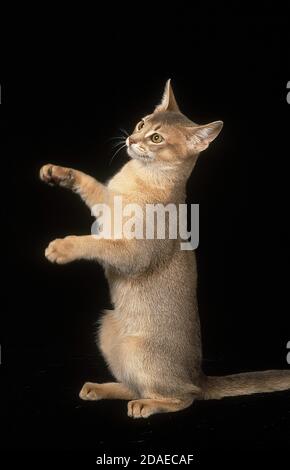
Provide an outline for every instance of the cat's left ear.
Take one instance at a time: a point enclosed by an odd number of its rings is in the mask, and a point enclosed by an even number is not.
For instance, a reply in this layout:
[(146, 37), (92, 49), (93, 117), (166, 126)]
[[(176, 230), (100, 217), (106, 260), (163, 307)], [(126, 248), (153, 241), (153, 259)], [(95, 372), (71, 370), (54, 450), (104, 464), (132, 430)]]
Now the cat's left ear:
[(180, 112), (180, 111), (175, 98), (171, 84), (171, 79), (168, 79), (166, 83), (161, 103), (155, 108), (155, 112), (165, 111)]
[(187, 128), (188, 134), (188, 140), (190, 149), (199, 152), (205, 150), (209, 145), (219, 134), (223, 126), (223, 121), (215, 121), (206, 125), (190, 127)]

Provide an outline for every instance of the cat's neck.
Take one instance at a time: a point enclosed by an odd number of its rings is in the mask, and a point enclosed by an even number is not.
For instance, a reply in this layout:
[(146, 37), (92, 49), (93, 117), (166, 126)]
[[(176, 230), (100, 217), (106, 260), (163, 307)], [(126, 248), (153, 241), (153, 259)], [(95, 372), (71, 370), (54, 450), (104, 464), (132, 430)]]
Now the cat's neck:
[(168, 164), (164, 163), (160, 164), (156, 162), (153, 163), (151, 162), (148, 163), (133, 159), (127, 164), (132, 170), (137, 177), (141, 178), (143, 182), (148, 184), (150, 186), (156, 186), (160, 189), (171, 189), (176, 188), (177, 191), (185, 187), (188, 178), (192, 170), (193, 166), (185, 167), (184, 163), (181, 165), (176, 164), (175, 166)]

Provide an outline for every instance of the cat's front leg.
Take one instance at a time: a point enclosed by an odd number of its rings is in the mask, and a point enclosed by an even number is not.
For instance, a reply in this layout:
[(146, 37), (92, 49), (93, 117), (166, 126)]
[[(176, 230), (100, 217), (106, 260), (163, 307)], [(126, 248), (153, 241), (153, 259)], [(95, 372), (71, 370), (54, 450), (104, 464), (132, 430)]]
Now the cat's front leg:
[(102, 203), (109, 199), (109, 192), (107, 187), (92, 177), (80, 171), (70, 168), (63, 167), (51, 164), (45, 164), (40, 171), (40, 179), (48, 184), (52, 186), (56, 185), (64, 187), (73, 191), (79, 194), (90, 209), (97, 203)]
[(146, 270), (152, 260), (152, 254), (150, 250), (143, 248), (142, 241), (127, 240), (101, 239), (91, 235), (83, 236), (69, 236), (63, 239), (57, 239), (51, 242), (45, 252), (45, 255), (49, 261), (59, 264), (65, 264), (78, 259), (96, 260), (100, 262), (114, 267), (123, 272), (131, 274)]
[(96, 240), (93, 236), (89, 235), (90, 236), (68, 236), (62, 239), (55, 239), (49, 244), (45, 251), (45, 256), (51, 263), (64, 264), (81, 259), (98, 259), (98, 254), (102, 252), (107, 246), (107, 251), (112, 252), (113, 244), (110, 240), (106, 240), (107, 244), (102, 240)]

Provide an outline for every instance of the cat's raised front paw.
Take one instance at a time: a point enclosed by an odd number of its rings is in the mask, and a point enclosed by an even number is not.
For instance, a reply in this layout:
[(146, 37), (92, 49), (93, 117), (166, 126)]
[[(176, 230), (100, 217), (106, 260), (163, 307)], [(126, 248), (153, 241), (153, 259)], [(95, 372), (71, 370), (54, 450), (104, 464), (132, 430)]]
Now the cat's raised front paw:
[(78, 237), (73, 236), (69, 236), (63, 239), (56, 239), (49, 244), (45, 251), (45, 255), (48, 260), (54, 263), (61, 264), (65, 264), (74, 260), (77, 259), (76, 244), (75, 239)]
[(74, 172), (72, 169), (54, 165), (50, 164), (46, 164), (41, 168), (40, 173), (40, 179), (50, 185), (58, 185), (69, 188), (73, 188), (74, 183), (75, 181)]

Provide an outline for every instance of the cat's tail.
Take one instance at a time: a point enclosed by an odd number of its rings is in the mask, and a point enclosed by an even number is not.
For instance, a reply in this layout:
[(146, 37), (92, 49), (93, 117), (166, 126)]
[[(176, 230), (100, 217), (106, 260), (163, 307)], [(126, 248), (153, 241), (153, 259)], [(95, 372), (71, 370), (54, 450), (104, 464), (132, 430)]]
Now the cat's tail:
[(267, 370), (265, 371), (241, 373), (227, 376), (204, 376), (204, 379), (202, 387), (202, 399), (220, 399), (226, 397), (255, 394), (256, 393), (265, 393), (290, 389), (290, 370)]

